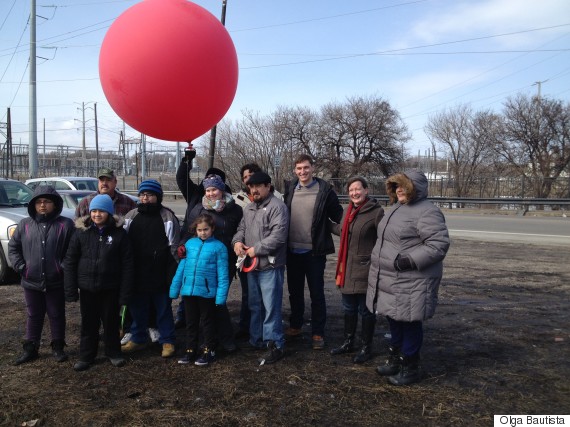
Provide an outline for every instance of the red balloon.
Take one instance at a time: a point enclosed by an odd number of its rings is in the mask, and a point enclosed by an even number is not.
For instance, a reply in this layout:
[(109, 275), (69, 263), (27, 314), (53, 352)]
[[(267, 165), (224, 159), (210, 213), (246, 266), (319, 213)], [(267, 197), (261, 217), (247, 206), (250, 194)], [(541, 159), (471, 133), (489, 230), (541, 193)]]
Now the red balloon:
[(99, 74), (103, 90), (108, 101), (116, 113), (130, 126), (144, 134), (160, 139), (175, 141), (190, 141), (206, 132), (221, 120), (231, 105), (237, 88), (238, 66), (236, 51), (230, 36), (220, 21), (204, 8), (185, 0), (146, 0), (129, 8), (114, 21), (104, 38), (99, 57)]

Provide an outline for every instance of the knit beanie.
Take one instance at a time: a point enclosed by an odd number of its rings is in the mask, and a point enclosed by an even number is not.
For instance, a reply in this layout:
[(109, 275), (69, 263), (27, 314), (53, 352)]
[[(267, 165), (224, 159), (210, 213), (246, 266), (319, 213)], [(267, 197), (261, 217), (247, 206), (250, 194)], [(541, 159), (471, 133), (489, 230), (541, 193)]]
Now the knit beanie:
[(204, 189), (206, 189), (210, 187), (214, 187), (218, 189), (223, 192), (223, 190), (224, 192), (226, 187), (224, 182), (220, 176), (218, 175), (208, 175), (202, 182)]
[(163, 191), (160, 183), (157, 180), (149, 179), (141, 182), (138, 188), (138, 192), (139, 196), (142, 192), (149, 192), (153, 193), (157, 195), (158, 203), (162, 202), (163, 195)]
[(96, 210), (100, 210), (105, 211), (112, 215), (114, 214), (114, 207), (113, 202), (110, 196), (106, 194), (99, 194), (92, 199), (89, 205), (89, 211)]

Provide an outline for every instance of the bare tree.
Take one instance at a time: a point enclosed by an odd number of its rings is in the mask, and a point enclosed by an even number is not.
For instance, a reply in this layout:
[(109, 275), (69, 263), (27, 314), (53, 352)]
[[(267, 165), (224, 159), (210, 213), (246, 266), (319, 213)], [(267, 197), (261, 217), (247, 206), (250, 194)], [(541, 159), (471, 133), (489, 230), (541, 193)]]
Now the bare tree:
[(551, 194), (553, 183), (568, 166), (570, 162), (570, 104), (557, 100), (519, 95), (508, 99), (504, 104), (503, 117), (503, 138), (496, 146), (497, 151), (513, 166), (533, 189), (533, 196), (539, 198), (546, 198)]
[(500, 120), (498, 116), (489, 111), (476, 112), (468, 105), (460, 105), (429, 117), (428, 122), (424, 129), (433, 146), (434, 151), (438, 149), (444, 152), (450, 162), (450, 178), (453, 178), (453, 183), (455, 196), (460, 197), (468, 194), (478, 174), (480, 174), (488, 162), (498, 133)]

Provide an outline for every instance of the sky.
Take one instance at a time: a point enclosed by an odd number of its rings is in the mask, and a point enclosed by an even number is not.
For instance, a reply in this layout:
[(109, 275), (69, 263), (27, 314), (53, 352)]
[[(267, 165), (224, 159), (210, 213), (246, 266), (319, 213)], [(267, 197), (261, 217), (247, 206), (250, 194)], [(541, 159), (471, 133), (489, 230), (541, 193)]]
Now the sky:
[[(552, 98), (568, 102), (570, 98), (570, 2), (566, 0), (366, 0), (337, 1), (327, 0), (227, 0), (225, 24), (237, 51), (239, 66), (239, 78), (236, 96), (225, 118), (238, 121), (246, 109), (268, 116), (279, 106), (319, 108), (330, 102), (343, 103), (349, 97), (380, 96), (397, 110), (413, 136), (407, 147), (410, 153), (426, 154), (431, 144), (423, 129), (431, 115), (465, 104), (476, 110), (500, 111), (507, 98), (519, 94)], [(99, 51), (106, 32), (116, 18), (139, 0), (36, 0), (37, 112), (38, 145), (82, 147), (83, 103), (85, 103), (86, 147), (95, 148), (94, 107), (96, 102), (100, 149), (117, 150), (123, 123), (107, 102), (99, 81), (98, 68)], [(29, 77), (30, 29), (28, 23), (32, 0), (0, 0), (0, 124), (7, 122), (7, 108), (11, 111), (13, 143), (29, 144)], [(194, 1), (220, 19), (223, 0)], [(138, 138), (140, 134), (126, 125), (126, 138)], [(157, 142), (154, 148), (175, 146), (175, 142), (150, 140)], [(0, 144), (4, 145), (6, 139), (0, 127)]]

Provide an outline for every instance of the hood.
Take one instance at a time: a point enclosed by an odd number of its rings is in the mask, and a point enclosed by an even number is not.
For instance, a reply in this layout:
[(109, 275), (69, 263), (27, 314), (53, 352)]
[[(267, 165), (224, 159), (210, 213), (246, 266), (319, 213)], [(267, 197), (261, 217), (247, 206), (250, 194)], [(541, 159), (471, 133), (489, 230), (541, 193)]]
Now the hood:
[(394, 187), (398, 186), (402, 188), (408, 197), (409, 203), (413, 203), (427, 198), (428, 194), (428, 182), (423, 172), (415, 169), (411, 169), (404, 172), (397, 173), (389, 177), (386, 181), (386, 190), (392, 204), (393, 203), (397, 202), (396, 188)]
[(59, 215), (62, 213), (63, 205), (63, 199), (52, 186), (46, 185), (41, 185), (35, 188), (33, 195), (28, 204), (28, 210), (29, 216), (35, 219), (36, 215), (35, 203), (38, 198), (44, 198), (48, 199), (53, 200), (55, 204), (55, 208), (53, 214), (54, 217)]
[(424, 173), (416, 169), (412, 169), (404, 172), (405, 175), (412, 181), (416, 194), (416, 196), (413, 201), (418, 201), (424, 199), (428, 197), (428, 181)]

